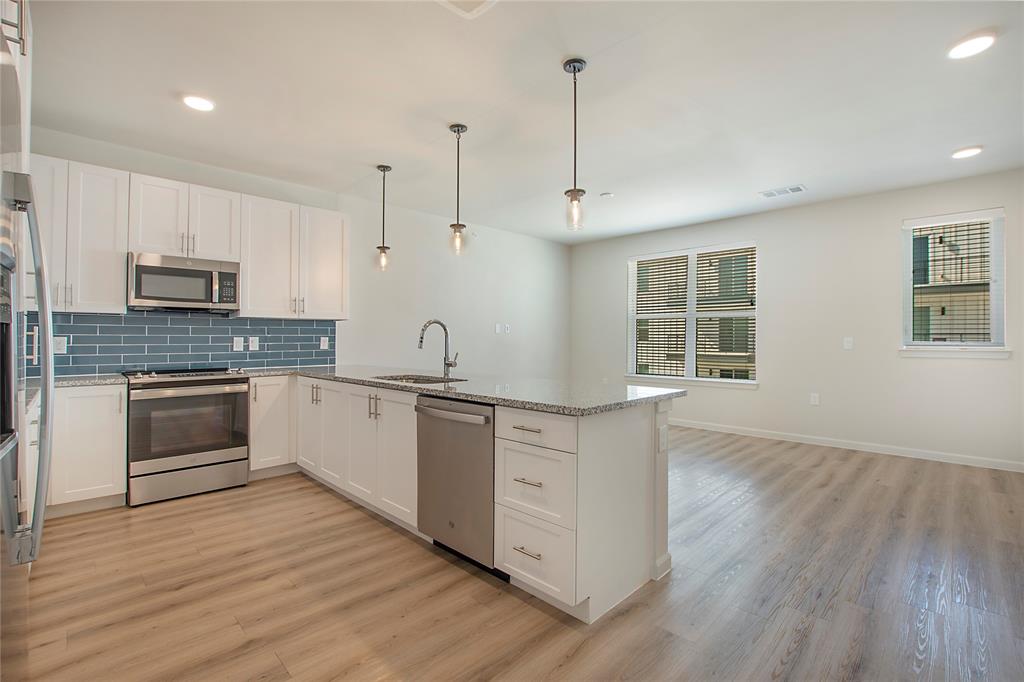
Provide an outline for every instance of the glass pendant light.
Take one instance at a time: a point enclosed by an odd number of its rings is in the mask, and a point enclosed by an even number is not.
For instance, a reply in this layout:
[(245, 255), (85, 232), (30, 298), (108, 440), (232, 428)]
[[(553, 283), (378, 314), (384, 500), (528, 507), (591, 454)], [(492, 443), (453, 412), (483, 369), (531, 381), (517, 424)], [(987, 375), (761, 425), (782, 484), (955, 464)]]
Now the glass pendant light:
[(453, 251), (457, 255), (461, 255), (465, 247), (467, 238), (466, 229), (466, 225), (461, 223), (460, 218), (460, 159), (461, 151), (460, 147), (461, 137), (468, 129), (464, 124), (457, 123), (449, 126), (449, 130), (456, 135), (457, 158), (456, 171), (456, 221), (450, 225), (452, 232), (450, 240), (450, 245)]
[(385, 234), (386, 180), (386, 174), (392, 170), (392, 166), (382, 164), (377, 166), (377, 170), (381, 172), (382, 176), (382, 207), (381, 244), (376, 247), (379, 252), (377, 265), (380, 271), (385, 271), (388, 265), (389, 256), (387, 252), (391, 249), (386, 245)]
[(564, 193), (567, 200), (566, 222), (569, 230), (574, 231), (582, 230), (584, 223), (582, 199), (586, 192), (577, 186), (577, 74), (583, 71), (586, 66), (585, 60), (578, 58), (567, 59), (563, 64), (563, 70), (572, 75), (573, 83), (573, 186)]

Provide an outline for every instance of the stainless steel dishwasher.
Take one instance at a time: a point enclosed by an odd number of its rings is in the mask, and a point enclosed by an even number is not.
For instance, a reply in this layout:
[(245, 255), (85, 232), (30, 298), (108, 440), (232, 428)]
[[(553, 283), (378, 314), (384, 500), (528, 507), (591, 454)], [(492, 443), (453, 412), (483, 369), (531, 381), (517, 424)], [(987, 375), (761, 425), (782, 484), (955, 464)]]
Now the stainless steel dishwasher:
[(489, 568), (493, 568), (494, 466), (493, 406), (421, 396), (417, 398), (418, 494), (418, 529), (439, 544)]

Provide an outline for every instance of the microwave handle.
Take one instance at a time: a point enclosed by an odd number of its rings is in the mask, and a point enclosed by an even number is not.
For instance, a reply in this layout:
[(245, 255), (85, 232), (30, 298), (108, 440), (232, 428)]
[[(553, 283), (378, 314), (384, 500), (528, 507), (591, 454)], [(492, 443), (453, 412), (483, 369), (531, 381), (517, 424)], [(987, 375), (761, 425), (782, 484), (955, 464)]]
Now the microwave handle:
[(212, 274), (212, 288), (211, 303), (220, 303), (219, 280), (219, 272), (215, 271)]

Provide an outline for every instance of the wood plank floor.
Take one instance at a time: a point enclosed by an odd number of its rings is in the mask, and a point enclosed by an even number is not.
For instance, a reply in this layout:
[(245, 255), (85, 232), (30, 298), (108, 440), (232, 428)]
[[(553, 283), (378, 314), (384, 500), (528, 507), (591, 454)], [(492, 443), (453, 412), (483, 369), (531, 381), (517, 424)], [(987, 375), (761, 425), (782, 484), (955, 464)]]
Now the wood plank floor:
[(31, 571), (31, 671), (34, 679), (103, 680), (166, 679), (580, 679), (803, 680), (832, 679), (1024, 680), (1024, 475), (686, 429), (673, 429), (670, 474), (670, 543), (675, 568), (663, 581), (649, 584), (593, 626), (589, 627), (426, 544), (298, 474), (254, 483), (247, 487), (130, 510), (123, 508), (49, 521), (42, 555)]

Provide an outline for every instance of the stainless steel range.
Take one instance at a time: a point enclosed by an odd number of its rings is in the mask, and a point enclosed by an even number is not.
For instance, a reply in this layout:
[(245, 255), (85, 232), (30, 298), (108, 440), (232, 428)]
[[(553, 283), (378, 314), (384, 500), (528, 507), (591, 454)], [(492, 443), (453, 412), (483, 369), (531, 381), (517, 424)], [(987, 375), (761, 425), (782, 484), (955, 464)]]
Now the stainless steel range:
[(148, 372), (125, 372), (129, 385), (128, 464), (128, 504), (132, 506), (246, 484), (248, 479), (248, 436), (249, 430), (248, 379), (241, 371), (223, 368), (197, 371), (179, 370)]

